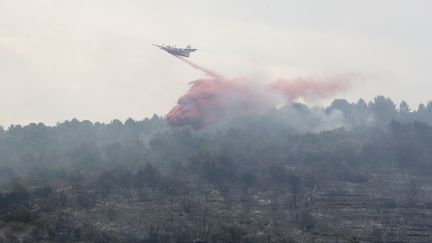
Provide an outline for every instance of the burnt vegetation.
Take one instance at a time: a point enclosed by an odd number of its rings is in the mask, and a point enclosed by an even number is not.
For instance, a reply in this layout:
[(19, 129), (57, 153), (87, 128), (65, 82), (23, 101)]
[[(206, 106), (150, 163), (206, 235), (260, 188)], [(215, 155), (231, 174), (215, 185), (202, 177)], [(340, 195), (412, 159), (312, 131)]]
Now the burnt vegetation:
[[(361, 100), (355, 104), (336, 99), (328, 108), (312, 108), (299, 104), (281, 108), (261, 117), (238, 118), (223, 126), (196, 131), (188, 127), (174, 128), (168, 127), (164, 118), (156, 116), (140, 121), (129, 119), (124, 122), (115, 120), (108, 124), (71, 120), (52, 126), (42, 124), (14, 125), (0, 131), (0, 242), (221, 242), (431, 242), (432, 220), (432, 103), (412, 109), (403, 101), (398, 107), (389, 99), (381, 96), (368, 103)], [(316, 129), (321, 121), (317, 114), (325, 116), (335, 113), (339, 114), (338, 125)], [(287, 123), (287, 118), (295, 120)]]

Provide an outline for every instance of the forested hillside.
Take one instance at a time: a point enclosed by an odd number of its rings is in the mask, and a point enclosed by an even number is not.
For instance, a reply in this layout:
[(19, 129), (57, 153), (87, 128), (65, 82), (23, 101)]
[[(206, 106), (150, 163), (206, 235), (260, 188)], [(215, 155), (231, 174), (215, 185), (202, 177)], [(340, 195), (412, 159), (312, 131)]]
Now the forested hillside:
[(432, 239), (432, 103), (411, 109), (406, 102), (396, 105), (390, 99), (380, 96), (368, 103), (362, 100), (354, 104), (340, 99), (325, 108), (294, 104), (280, 108), (261, 116), (235, 116), (214, 125), (197, 130), (189, 127), (171, 128), (164, 118), (157, 116), (139, 121), (129, 119), (124, 122), (114, 120), (108, 124), (73, 119), (50, 127), (43, 124), (15, 125), (0, 129), (0, 242), (428, 242)]

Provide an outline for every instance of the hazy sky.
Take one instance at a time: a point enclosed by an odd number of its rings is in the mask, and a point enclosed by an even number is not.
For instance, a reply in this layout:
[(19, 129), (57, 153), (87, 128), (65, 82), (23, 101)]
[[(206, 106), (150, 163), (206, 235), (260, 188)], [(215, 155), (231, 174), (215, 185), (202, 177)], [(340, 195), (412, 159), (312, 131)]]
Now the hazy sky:
[(338, 75), (352, 72), (361, 74), (364, 78), (355, 82), (351, 91), (339, 96), (354, 101), (361, 97), (369, 100), (380, 94), (390, 97), (398, 103), (405, 98), (412, 106), (432, 100), (432, 47), (432, 0), (332, 0), (320, 1), (312, 0), (282, 1), (227, 0), (165, 1), (157, 0), (0, 0), (0, 123), (6, 126), (12, 123), (44, 122), (51, 124), (73, 118), (107, 122), (115, 118), (123, 120), (129, 117), (141, 119), (155, 113), (165, 115), (188, 88), (187, 83), (203, 75), (167, 54), (153, 47), (151, 43), (171, 43), (180, 46), (190, 44), (200, 50), (192, 55), (191, 60), (230, 76), (241, 76), (263, 81), (279, 78)]

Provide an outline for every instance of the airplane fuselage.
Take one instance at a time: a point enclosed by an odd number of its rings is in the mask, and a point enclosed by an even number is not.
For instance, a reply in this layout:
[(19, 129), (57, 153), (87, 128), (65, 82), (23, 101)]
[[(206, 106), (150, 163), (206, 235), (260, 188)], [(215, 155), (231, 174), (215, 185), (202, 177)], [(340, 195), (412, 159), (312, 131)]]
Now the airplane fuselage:
[(189, 57), (191, 52), (193, 52), (197, 50), (198, 49), (190, 48), (190, 46), (189, 46), (185, 48), (180, 48), (174, 47), (167, 45), (168, 46), (162, 45), (164, 46), (157, 45), (153, 45), (158, 47), (161, 49), (166, 51), (171, 54), (176, 56)]

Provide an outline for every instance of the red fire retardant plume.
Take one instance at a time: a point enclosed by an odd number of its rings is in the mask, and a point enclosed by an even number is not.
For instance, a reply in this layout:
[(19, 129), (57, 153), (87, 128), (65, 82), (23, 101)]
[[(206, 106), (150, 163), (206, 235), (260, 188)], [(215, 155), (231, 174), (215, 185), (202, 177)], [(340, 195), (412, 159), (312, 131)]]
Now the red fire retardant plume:
[(288, 100), (294, 100), (300, 98), (318, 99), (331, 97), (342, 91), (348, 90), (351, 86), (349, 80), (349, 76), (338, 76), (326, 81), (318, 82), (313, 80), (301, 79), (290, 81), (279, 80), (267, 86), (271, 91), (278, 92), (285, 96)]
[(302, 79), (291, 81), (287, 81), (279, 80), (273, 83), (266, 85), (260, 85), (244, 79), (229, 79), (217, 73), (202, 67), (183, 58), (179, 58), (193, 67), (207, 74), (210, 78), (199, 79), (190, 83), (191, 87), (187, 93), (180, 98), (177, 105), (171, 109), (167, 116), (168, 123), (173, 126), (178, 126), (189, 125), (197, 129), (202, 128), (213, 123), (217, 122), (226, 117), (234, 115), (258, 115), (275, 108), (281, 100), (276, 97), (283, 97), (286, 103), (301, 98), (312, 99), (327, 98), (332, 96), (339, 92), (344, 91), (350, 87), (348, 80), (344, 78), (338, 78), (324, 82), (318, 82), (311, 80)]

